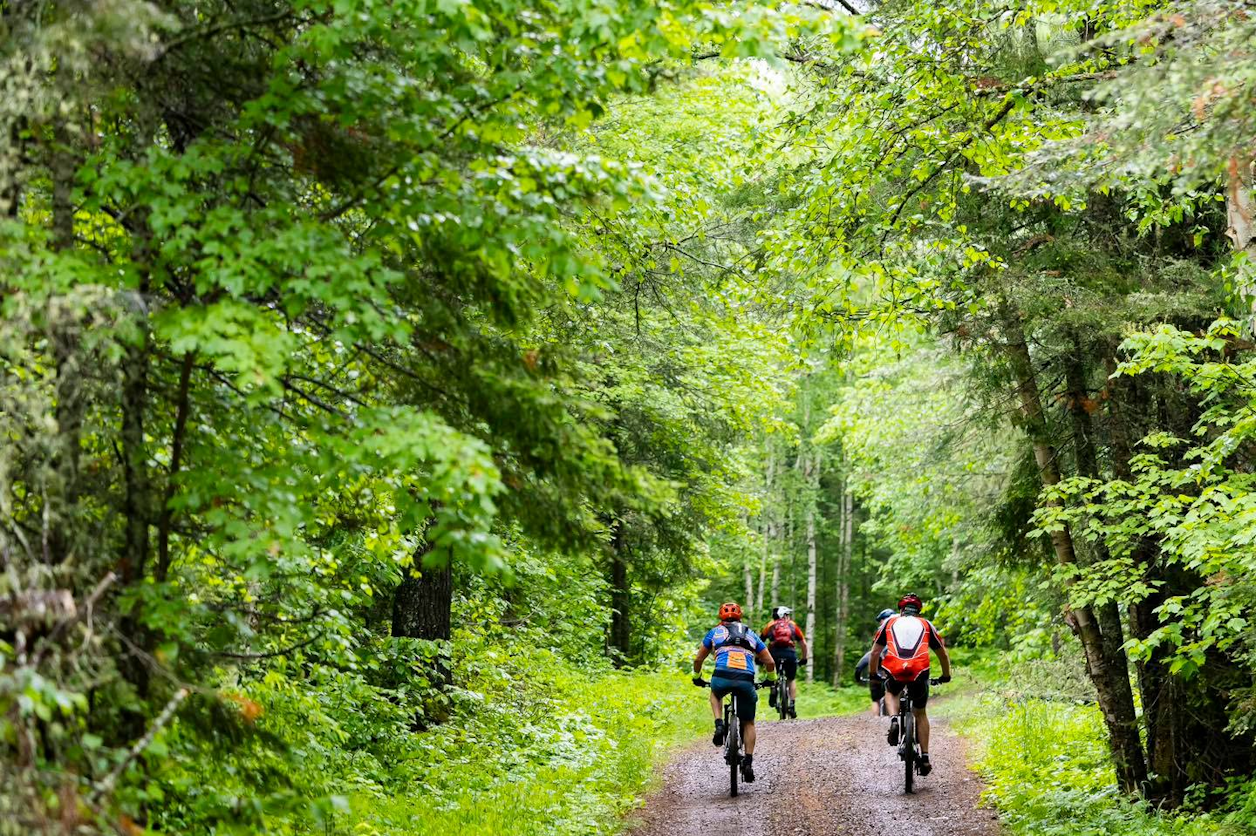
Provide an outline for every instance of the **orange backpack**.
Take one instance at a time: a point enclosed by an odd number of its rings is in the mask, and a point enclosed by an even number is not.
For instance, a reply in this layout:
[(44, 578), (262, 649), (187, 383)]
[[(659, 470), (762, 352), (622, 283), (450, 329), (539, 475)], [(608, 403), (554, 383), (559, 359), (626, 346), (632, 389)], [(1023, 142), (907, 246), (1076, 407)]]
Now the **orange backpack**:
[(893, 678), (903, 683), (912, 681), (930, 667), (930, 640), (934, 629), (930, 622), (917, 616), (905, 616), (897, 615), (890, 618), (885, 625), (886, 652), (882, 659), (882, 665)]

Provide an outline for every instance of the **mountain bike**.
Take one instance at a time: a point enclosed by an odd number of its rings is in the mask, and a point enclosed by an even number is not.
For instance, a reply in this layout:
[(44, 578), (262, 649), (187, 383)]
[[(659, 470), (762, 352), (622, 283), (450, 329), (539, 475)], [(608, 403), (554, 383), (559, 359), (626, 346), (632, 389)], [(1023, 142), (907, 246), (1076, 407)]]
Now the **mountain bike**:
[[(908, 689), (904, 688), (899, 697), (900, 708), (897, 717), (899, 725), (899, 735), (898, 754), (904, 765), (904, 778), (905, 794), (914, 793), (914, 779), (919, 767), (920, 759), (919, 741), (912, 711), (912, 702)], [(929, 682), (932, 687), (940, 683), (939, 679), (931, 678)]]
[[(744, 741), (737, 706), (738, 701), (735, 694), (728, 694), (729, 698), (723, 704), (723, 717), (725, 733), (723, 756), (729, 767), (730, 783), (730, 796), (735, 797), (739, 794), (739, 782), (740, 770), (744, 755)], [(756, 690), (770, 687), (772, 683), (765, 681), (753, 683)], [(704, 681), (700, 687), (710, 687), (709, 681)]]
[(789, 684), (785, 676), (778, 673), (777, 679), (771, 686), (775, 704), (780, 720), (784, 720), (788, 719), (790, 706), (789, 689)]

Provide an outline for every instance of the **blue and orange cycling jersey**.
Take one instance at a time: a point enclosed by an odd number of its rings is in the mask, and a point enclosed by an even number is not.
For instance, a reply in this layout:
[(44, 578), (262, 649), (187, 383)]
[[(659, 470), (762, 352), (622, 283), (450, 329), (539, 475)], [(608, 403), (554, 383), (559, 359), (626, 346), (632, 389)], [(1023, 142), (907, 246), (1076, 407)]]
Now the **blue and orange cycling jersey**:
[(715, 660), (714, 676), (729, 679), (754, 679), (756, 671), (754, 658), (757, 653), (766, 649), (766, 645), (752, 630), (744, 629), (746, 641), (753, 645), (754, 650), (735, 644), (729, 643), (730, 635), (729, 628), (722, 624), (708, 631), (702, 642), (703, 647), (714, 652)]

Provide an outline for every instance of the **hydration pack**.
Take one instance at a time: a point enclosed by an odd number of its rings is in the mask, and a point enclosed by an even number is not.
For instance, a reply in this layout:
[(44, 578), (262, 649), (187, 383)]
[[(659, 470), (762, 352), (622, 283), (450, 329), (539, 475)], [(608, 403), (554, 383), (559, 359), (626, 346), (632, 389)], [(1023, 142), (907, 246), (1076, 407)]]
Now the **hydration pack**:
[(745, 649), (753, 654), (755, 650), (755, 644), (745, 625), (739, 622), (732, 622), (720, 625), (727, 631), (727, 636), (720, 640), (714, 649), (719, 649), (725, 647), (737, 647)]
[(930, 668), (930, 640), (934, 632), (933, 625), (925, 619), (915, 616), (894, 616), (885, 623), (886, 649), (882, 658), (882, 666), (897, 680), (903, 682), (911, 681)]
[(794, 635), (795, 631), (792, 622), (787, 619), (782, 618), (777, 620), (771, 625), (770, 636), (774, 647), (782, 648), (794, 645)]

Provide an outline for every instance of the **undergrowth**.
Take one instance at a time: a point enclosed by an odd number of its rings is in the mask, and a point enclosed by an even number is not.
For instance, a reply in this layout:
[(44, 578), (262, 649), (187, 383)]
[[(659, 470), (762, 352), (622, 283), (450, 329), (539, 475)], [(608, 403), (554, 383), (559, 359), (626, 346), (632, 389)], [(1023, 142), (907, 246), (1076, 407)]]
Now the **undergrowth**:
[(381, 797), (356, 799), (353, 833), (416, 836), (457, 833), (469, 836), (510, 833), (525, 836), (610, 833), (618, 829), (619, 818), (649, 784), (656, 763), (667, 748), (705, 732), (706, 702), (693, 699), (692, 688), (683, 676), (663, 673), (608, 673), (591, 682), (573, 677), (551, 695), (546, 709), (520, 718), (517, 727), (503, 729), (501, 712), (483, 712), (463, 726), (443, 728), (427, 734), (413, 764), (408, 789)]
[(1124, 796), (1117, 790), (1100, 712), (1085, 691), (1084, 680), (1057, 661), (1017, 666), (1014, 675), (1001, 679), (981, 675), (978, 683), (940, 705), (938, 711), (973, 744), (969, 756), (988, 784), (983, 800), (997, 807), (1010, 832), (1018, 836), (1230, 836), (1256, 832), (1256, 785), (1235, 785), (1225, 805), (1211, 811), (1188, 808), (1173, 812), (1158, 811)]

